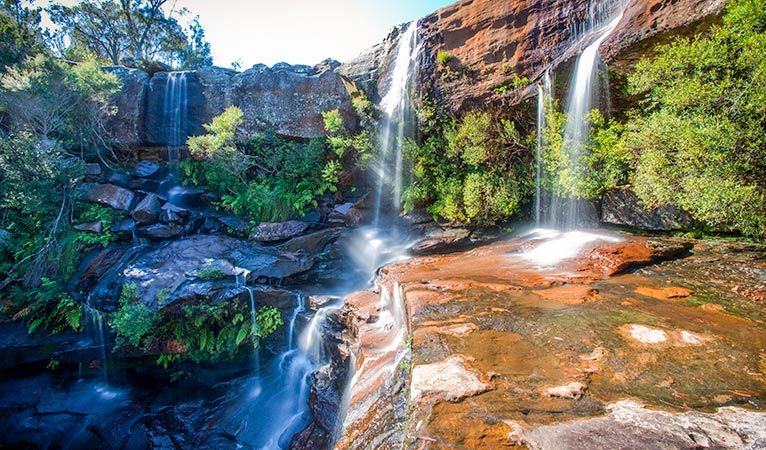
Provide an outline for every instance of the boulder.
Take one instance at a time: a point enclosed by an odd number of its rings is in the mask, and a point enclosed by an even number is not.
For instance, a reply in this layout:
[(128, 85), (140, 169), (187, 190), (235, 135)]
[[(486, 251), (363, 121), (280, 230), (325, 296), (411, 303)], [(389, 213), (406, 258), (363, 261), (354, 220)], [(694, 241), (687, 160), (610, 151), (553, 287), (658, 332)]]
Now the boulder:
[(361, 225), (365, 218), (365, 214), (361, 209), (356, 207), (354, 203), (348, 202), (335, 207), (329, 215), (328, 220), (328, 224), (335, 226), (346, 226), (353, 227)]
[(420, 240), (411, 245), (409, 249), (410, 253), (419, 256), (446, 253), (461, 250), (471, 243), (470, 239), (471, 233), (469, 230), (460, 228), (450, 228), (444, 229), (436, 227), (428, 230)]
[(128, 185), (130, 189), (140, 193), (146, 194), (159, 193), (161, 188), (161, 184), (160, 181), (145, 178), (131, 179)]
[(85, 166), (85, 175), (86, 181), (95, 182), (101, 178), (102, 174), (102, 170), (100, 165), (95, 163), (86, 163)]
[(108, 182), (123, 188), (128, 188), (131, 180), (129, 175), (123, 172), (112, 172), (107, 179)]
[(183, 186), (174, 186), (167, 193), (169, 202), (180, 207), (189, 208), (198, 208), (206, 205), (210, 202), (206, 198), (206, 193), (203, 189)]
[(250, 236), (250, 240), (261, 242), (275, 242), (290, 239), (304, 233), (309, 227), (309, 223), (293, 220), (291, 221), (276, 223), (271, 223), (263, 222), (257, 226)]
[(164, 223), (179, 223), (183, 221), (190, 216), (189, 210), (174, 205), (169, 202), (162, 206), (161, 211), (159, 215), (159, 220)]
[(125, 220), (120, 220), (113, 223), (110, 228), (111, 232), (116, 234), (121, 239), (131, 239), (136, 229), (136, 224), (134, 220), (130, 219), (123, 219)]
[(148, 178), (153, 176), (159, 171), (160, 167), (156, 162), (148, 160), (140, 160), (136, 165), (133, 171), (133, 176), (140, 178)]
[(181, 236), (184, 232), (184, 228), (180, 226), (172, 224), (163, 224), (158, 223), (139, 229), (138, 233), (141, 237), (145, 237), (154, 241), (158, 241), (175, 238)]
[(106, 129), (117, 144), (121, 146), (138, 146), (143, 144), (145, 140), (145, 132), (144, 119), (146, 111), (146, 93), (149, 81), (149, 75), (142, 70), (116, 66), (117, 67), (104, 67), (104, 71), (114, 74), (120, 79), (122, 86), (120, 92), (113, 97), (112, 103), (116, 108), (116, 113), (106, 121)]
[(628, 189), (620, 189), (603, 193), (601, 205), (601, 222), (605, 223), (655, 231), (667, 231), (687, 229), (693, 225), (692, 217), (675, 205), (665, 205), (650, 209), (644, 207), (634, 192)]
[(154, 223), (158, 221), (161, 210), (161, 205), (157, 196), (153, 194), (148, 194), (143, 200), (142, 199), (131, 213), (132, 219), (139, 225), (145, 225)]
[(131, 191), (112, 184), (106, 184), (84, 183), (82, 186), (83, 198), (87, 201), (111, 207), (118, 210), (129, 211), (135, 199), (135, 194)]
[(78, 224), (73, 225), (73, 228), (78, 231), (89, 232), (97, 234), (101, 233), (103, 229), (103, 224), (101, 220), (97, 221)]
[(232, 77), (230, 92), (232, 105), (240, 108), (244, 114), (244, 133), (251, 135), (264, 128), (269, 128), (281, 135), (303, 138), (322, 136), (326, 133), (322, 116), (323, 111), (339, 110), (347, 126), (353, 130), (356, 126), (356, 113), (353, 107), (349, 91), (342, 77), (335, 72), (326, 70), (319, 73), (305, 66), (292, 66), (285, 64), (278, 64), (271, 68), (259, 65)]
[[(156, 246), (141, 246), (132, 248), (135, 253), (129, 254), (108, 248), (104, 252), (111, 251), (116, 253), (107, 261), (95, 259), (85, 259), (77, 273), (94, 273), (99, 282), (93, 283), (93, 276), (87, 278), (90, 282), (78, 284), (89, 291), (92, 304), (101, 309), (109, 310), (115, 307), (122, 286), (127, 283), (135, 283), (139, 288), (141, 297), (149, 306), (157, 306), (155, 301), (157, 294), (163, 291), (166, 297), (164, 305), (170, 305), (183, 299), (208, 297), (225, 288), (231, 295), (242, 295), (241, 291), (229, 291), (235, 284), (235, 274), (247, 273), (248, 284), (283, 281), (308, 271), (313, 267), (314, 259), (309, 255), (288, 255), (273, 247), (263, 247), (246, 240), (220, 235), (195, 235), (186, 238), (168, 241)], [(198, 278), (198, 270), (204, 267), (214, 267), (228, 276), (224, 279), (206, 280)], [(150, 228), (168, 227), (158, 223)]]
[(217, 216), (216, 219), (222, 224), (230, 230), (238, 234), (244, 234), (248, 232), (249, 228), (249, 224), (244, 220), (234, 215), (223, 214)]

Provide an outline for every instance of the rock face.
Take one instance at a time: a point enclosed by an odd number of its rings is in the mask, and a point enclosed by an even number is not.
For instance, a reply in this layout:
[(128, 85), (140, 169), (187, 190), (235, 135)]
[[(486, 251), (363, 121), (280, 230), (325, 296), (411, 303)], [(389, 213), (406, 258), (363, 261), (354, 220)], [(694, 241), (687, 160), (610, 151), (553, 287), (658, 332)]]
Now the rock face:
[[(187, 110), (181, 133), (183, 137), (204, 133), (203, 125), (230, 106), (237, 106), (244, 111), (244, 135), (250, 135), (268, 129), (287, 137), (307, 138), (323, 136), (325, 132), (321, 113), (336, 109), (340, 110), (346, 125), (352, 129), (356, 127), (357, 118), (346, 81), (335, 70), (339, 63), (329, 60), (312, 67), (280, 63), (272, 67), (258, 65), (241, 73), (218, 67), (209, 67), (181, 73), (186, 85)], [(165, 106), (169, 72), (158, 72), (151, 76), (141, 70), (122, 67), (109, 67), (104, 69), (117, 75), (123, 81), (123, 90), (112, 100), (119, 112), (109, 121), (108, 129), (113, 133), (118, 144), (126, 146), (153, 145), (166, 146), (169, 138), (169, 112)]]
[[(423, 47), (421, 56), (419, 77), (423, 86), (434, 87), (433, 92), (454, 112), (460, 112), (472, 107), (484, 107), (488, 104), (515, 104), (534, 93), (533, 87), (523, 83), (514, 83), (514, 79), (537, 80), (549, 63), (555, 66), (576, 56), (577, 38), (574, 32), (588, 17), (589, 2), (585, 0), (514, 0), (501, 2), (490, 0), (464, 0), (439, 10), (419, 21), (419, 29)], [(681, 0), (670, 2), (659, 0), (630, 0), (618, 28), (601, 47), (601, 52), (609, 61), (617, 59), (633, 45), (643, 40), (686, 25), (720, 11), (724, 0)], [(381, 74), (386, 72), (398, 34), (398, 27), (385, 41), (341, 67), (340, 72), (358, 82), (372, 98), (379, 98)], [(452, 57), (447, 67), (437, 63), (438, 51), (447, 51)]]
[(146, 92), (149, 81), (149, 75), (142, 70), (116, 66), (118, 67), (105, 67), (104, 70), (117, 76), (122, 84), (122, 90), (113, 97), (113, 103), (117, 110), (115, 115), (107, 121), (106, 127), (116, 144), (129, 147), (141, 145), (145, 140), (145, 132), (144, 119), (146, 112)]
[(633, 227), (643, 229), (659, 231), (668, 231), (688, 228), (693, 222), (692, 218), (678, 207), (671, 205), (664, 205), (651, 210), (644, 208), (637, 196), (630, 190), (613, 190), (605, 193), (602, 198), (601, 222), (609, 224)]
[[(541, 426), (522, 433), (521, 440), (531, 449), (559, 449), (563, 450), (587, 448), (713, 448), (726, 449), (761, 448), (766, 445), (766, 415), (738, 408), (721, 408), (715, 413), (690, 412), (683, 414), (673, 414), (666, 412), (649, 410), (634, 401), (622, 401), (608, 406), (610, 414), (606, 417), (574, 422), (568, 424)], [(620, 433), (609, 432), (615, 428), (619, 429)]]
[[(172, 95), (168, 90), (169, 72), (157, 72), (150, 80), (147, 93), (147, 106), (145, 118), (146, 134), (146, 144), (165, 146), (170, 144), (175, 131), (170, 127), (174, 122), (171, 116), (173, 112), (173, 105), (168, 104)], [(180, 121), (180, 134), (185, 143), (184, 137), (204, 133), (203, 125), (205, 118), (203, 114), (205, 103), (205, 97), (203, 93), (203, 89), (196, 72), (184, 72), (180, 74), (186, 84), (186, 117)]]
[(281, 223), (260, 223), (253, 232), (250, 237), (251, 240), (262, 242), (273, 242), (280, 241), (296, 237), (304, 232), (309, 227), (309, 223), (294, 220)]
[[(195, 298), (215, 297), (219, 291), (225, 294), (226, 288), (233, 284), (236, 276), (245, 273), (249, 282), (281, 281), (310, 270), (313, 265), (313, 258), (309, 256), (284, 255), (275, 247), (262, 247), (240, 239), (214, 235), (197, 235), (167, 242), (155, 247), (136, 247), (129, 249), (108, 247), (102, 251), (103, 255), (84, 259), (78, 273), (70, 283), (79, 292), (91, 292), (91, 301), (94, 306), (108, 310), (116, 306), (114, 302), (125, 283), (135, 283), (144, 302), (153, 307), (159, 306), (155, 302), (158, 297), (164, 297), (164, 305), (170, 305), (178, 301)], [(216, 276), (203, 276), (201, 270), (205, 268), (215, 270)], [(174, 227), (158, 224), (151, 227)]]
[(261, 65), (257, 65), (233, 77), (230, 89), (231, 104), (243, 110), (245, 118), (245, 133), (251, 134), (265, 128), (272, 129), (277, 133), (282, 135), (306, 138), (325, 135), (321, 113), (336, 109), (340, 110), (346, 124), (353, 127), (355, 114), (351, 101), (351, 97), (344, 81), (338, 74), (329, 70), (318, 72), (309, 67), (278, 64), (271, 68)]

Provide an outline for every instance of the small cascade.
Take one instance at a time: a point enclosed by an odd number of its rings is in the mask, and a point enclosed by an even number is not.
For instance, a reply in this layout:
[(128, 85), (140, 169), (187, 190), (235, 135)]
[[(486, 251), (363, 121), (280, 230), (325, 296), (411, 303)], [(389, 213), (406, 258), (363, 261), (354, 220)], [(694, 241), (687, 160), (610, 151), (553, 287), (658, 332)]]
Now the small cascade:
[(383, 197), (388, 197), (385, 192), (387, 187), (391, 189), (390, 205), (384, 205), (397, 213), (401, 207), (404, 172), (403, 151), (405, 139), (414, 135), (414, 112), (411, 104), (410, 95), (412, 84), (412, 76), (419, 51), (417, 21), (413, 21), (403, 30), (399, 41), (392, 68), (390, 85), (386, 94), (381, 100), (380, 105), (383, 115), (380, 140), (381, 154), (378, 170), (379, 177), (376, 196), (375, 213), (375, 225), (380, 221), (380, 209), (384, 208)]
[[(599, 60), (598, 50), (600, 46), (616, 28), (622, 18), (625, 4), (620, 0), (605, 0), (590, 3), (588, 19), (577, 28), (575, 35), (578, 39), (577, 46), (582, 42), (587, 42), (577, 59), (569, 86), (566, 108), (566, 121), (563, 138), (563, 150), (570, 159), (575, 172), (579, 170), (587, 149), (589, 130), (588, 118), (597, 89), (594, 82)], [(577, 228), (582, 225), (583, 220), (581, 208), (582, 200), (551, 198), (549, 212), (549, 223), (555, 226), (570, 229)], [(544, 126), (544, 118), (545, 102), (538, 99), (538, 129)], [(542, 200), (542, 193), (538, 192), (536, 199), (537, 206)], [(541, 161), (538, 160), (538, 175), (541, 176)], [(538, 141), (538, 153), (545, 142)], [(536, 220), (540, 210), (536, 205)], [(545, 91), (539, 97), (544, 99)], [(604, 90), (608, 92), (608, 87)]]
[(535, 223), (538, 227), (541, 223), (542, 197), (542, 186), (543, 164), (542, 157), (545, 145), (545, 139), (544, 135), (547, 124), (546, 121), (546, 114), (552, 107), (553, 98), (552, 85), (552, 79), (550, 69), (546, 68), (544, 72), (542, 82), (537, 84), (538, 92), (537, 115), (537, 121), (536, 162), (536, 181), (535, 202), (534, 206), (535, 210)]
[(297, 305), (294, 309), (289, 323), (288, 324), (288, 350), (294, 350), (295, 332), (295, 325), (298, 318), (301, 313), (305, 311), (304, 300), (304, 296), (301, 294), (297, 294)]
[(180, 148), (185, 145), (189, 128), (188, 123), (188, 91), (187, 80), (188, 72), (170, 72), (168, 74), (163, 106), (163, 117), (166, 122), (165, 126), (168, 151), (168, 162), (172, 165), (178, 163), (180, 154)]
[(85, 326), (88, 339), (99, 349), (101, 358), (100, 363), (104, 384), (108, 385), (109, 381), (108, 362), (108, 354), (107, 350), (108, 344), (106, 333), (104, 314), (97, 309), (91, 306), (89, 298), (83, 307), (86, 318)]

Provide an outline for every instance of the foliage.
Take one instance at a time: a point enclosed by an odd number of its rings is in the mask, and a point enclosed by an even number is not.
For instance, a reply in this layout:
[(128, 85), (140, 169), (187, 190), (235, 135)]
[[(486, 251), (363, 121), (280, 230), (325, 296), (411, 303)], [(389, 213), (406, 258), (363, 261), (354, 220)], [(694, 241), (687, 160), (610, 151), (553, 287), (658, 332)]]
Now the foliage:
[(182, 318), (166, 321), (160, 329), (159, 335), (179, 341), (184, 345), (185, 353), (179, 357), (188, 358), (197, 363), (204, 362), (212, 363), (229, 360), (235, 357), (242, 345), (249, 339), (256, 346), (260, 338), (266, 337), (278, 329), (283, 323), (279, 310), (273, 307), (263, 307), (256, 314), (257, 331), (244, 312), (240, 311), (234, 302), (213, 305), (207, 304), (186, 305), (182, 309)]
[(96, 222), (100, 221), (102, 225), (102, 232), (98, 234), (90, 232), (77, 232), (77, 240), (87, 246), (98, 246), (105, 247), (110, 243), (116, 240), (117, 236), (109, 230), (111, 226), (116, 221), (126, 218), (126, 213), (121, 211), (95, 204), (77, 203), (75, 208), (74, 217), (74, 221), (78, 223)]
[(116, 65), (124, 63), (141, 64), (147, 61), (155, 61), (167, 64), (172, 67), (190, 69), (212, 64), (210, 45), (206, 42), (204, 32), (196, 17), (185, 30), (177, 20), (188, 15), (188, 9), (177, 10), (165, 0), (84, 0), (72, 6), (54, 4), (48, 8), (52, 21), (62, 29), (54, 41), (61, 53), (70, 57), (80, 54), (93, 54)]
[(115, 311), (110, 319), (109, 323), (112, 328), (117, 334), (116, 344), (116, 348), (122, 347), (128, 344), (135, 348), (139, 347), (145, 337), (149, 335), (158, 319), (156, 314), (145, 304), (141, 300), (139, 295), (137, 285), (130, 283), (123, 286), (119, 302), (119, 308)]
[(42, 41), (38, 38), (40, 19), (40, 8), (26, 7), (21, 0), (5, 0), (0, 6), (0, 73), (4, 72), (7, 67), (20, 63), (29, 56), (42, 52), (43, 48)]
[(197, 272), (197, 276), (202, 280), (208, 281), (224, 279), (230, 276), (219, 269), (209, 266), (200, 268)]
[[(305, 143), (290, 141), (278, 138), (268, 133), (242, 141), (237, 141), (237, 130), (242, 124), (242, 111), (232, 106), (206, 126), (208, 134), (190, 138), (188, 142), (192, 159), (182, 163), (187, 181), (219, 193), (223, 196), (219, 207), (248, 218), (254, 223), (262, 221), (282, 221), (302, 215), (311, 207), (317, 205), (316, 198), (328, 191), (335, 191), (339, 178), (338, 167), (329, 154), (323, 139), (312, 139)], [(325, 118), (335, 130), (342, 126), (342, 120), (338, 112)], [(364, 142), (352, 141), (354, 145), (363, 146)], [(343, 140), (338, 146), (348, 143)], [(341, 150), (337, 146), (336, 154)]]
[(440, 66), (446, 66), (455, 59), (454, 55), (450, 52), (445, 50), (439, 50), (437, 53), (437, 61)]
[(461, 120), (450, 119), (440, 116), (433, 105), (425, 102), (420, 111), (420, 123), (427, 137), (421, 146), (412, 141), (407, 143), (406, 152), (414, 162), (413, 170), (414, 180), (405, 193), (405, 211), (423, 205), (435, 216), (454, 222), (478, 224), (492, 224), (506, 219), (518, 211), (529, 190), (529, 175), (520, 170), (524, 141), (513, 123), (508, 120), (496, 120), (488, 113), (470, 112)]
[(598, 110), (593, 110), (587, 118), (588, 124), (588, 136), (587, 143), (583, 148), (573, 149), (572, 143), (565, 140), (564, 135), (567, 119), (565, 114), (558, 111), (554, 102), (553, 108), (546, 110), (546, 128), (544, 132), (544, 149), (542, 157), (545, 170), (543, 182), (545, 189), (561, 197), (596, 199), (604, 192), (626, 182), (626, 173), (630, 163), (630, 156), (620, 138), (624, 126), (611, 119), (607, 121)]
[(10, 295), (11, 299), (23, 299), (23, 307), (14, 314), (13, 320), (25, 320), (28, 324), (28, 330), (30, 334), (36, 331), (45, 329), (51, 334), (59, 333), (68, 328), (78, 332), (81, 328), (82, 306), (68, 295), (62, 283), (54, 280), (43, 278), (39, 288), (25, 292), (14, 286)]
[(72, 66), (59, 62), (41, 54), (8, 69), (1, 80), (3, 89), (0, 98), (0, 106), (11, 116), (11, 128), (17, 132), (30, 132), (42, 140), (55, 139), (68, 149), (78, 149), (82, 158), (86, 150), (106, 147), (107, 138), (104, 134), (103, 122), (115, 112), (109, 102), (110, 97), (120, 90), (120, 81), (115, 75), (101, 71), (96, 61), (88, 61)]
[(736, 230), (753, 237), (766, 237), (766, 58), (766, 0), (737, 0), (728, 4), (722, 23), (702, 36), (677, 38), (669, 44), (658, 47), (655, 56), (641, 60), (627, 78), (627, 94), (641, 99), (638, 108), (627, 115), (622, 122), (605, 119), (595, 111), (588, 119), (590, 127), (588, 147), (574, 150), (582, 156), (572, 161), (563, 150), (564, 115), (554, 110), (547, 112), (548, 128), (545, 134), (546, 151), (544, 156), (547, 188), (561, 195), (590, 198), (598, 197), (603, 191), (629, 182), (647, 208), (676, 203), (707, 228), (720, 231)]

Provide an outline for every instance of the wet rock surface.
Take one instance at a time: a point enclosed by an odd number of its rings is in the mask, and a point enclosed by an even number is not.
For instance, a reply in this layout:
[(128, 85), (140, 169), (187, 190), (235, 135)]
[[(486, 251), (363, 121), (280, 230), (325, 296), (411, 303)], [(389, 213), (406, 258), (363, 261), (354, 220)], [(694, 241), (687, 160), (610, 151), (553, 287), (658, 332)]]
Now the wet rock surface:
[[(402, 371), (384, 372), (357, 361), (356, 387), (349, 403), (349, 415), (341, 439), (341, 448), (356, 448), (399, 423), (391, 386), (409, 384), (409, 409), (403, 434), (393, 432), (364, 448), (387, 448), (404, 443), (405, 448), (648, 448), (663, 445), (669, 448), (758, 448), (764, 444), (763, 424), (766, 419), (766, 315), (757, 302), (731, 291), (742, 284), (760, 285), (766, 277), (765, 249), (744, 244), (690, 241), (609, 233), (591, 235), (563, 234), (531, 235), (448, 255), (418, 257), (380, 269), (375, 292), (362, 292), (346, 300), (353, 308), (356, 355), (364, 360), (405, 361)], [(387, 354), (385, 340), (378, 336), (374, 324), (379, 321), (382, 289), (392, 290), (401, 287), (412, 339), (411, 348)], [(573, 238), (585, 243), (570, 250)], [(549, 254), (544, 246), (553, 242)]]

